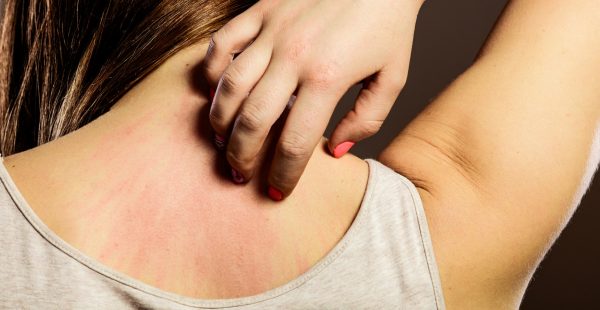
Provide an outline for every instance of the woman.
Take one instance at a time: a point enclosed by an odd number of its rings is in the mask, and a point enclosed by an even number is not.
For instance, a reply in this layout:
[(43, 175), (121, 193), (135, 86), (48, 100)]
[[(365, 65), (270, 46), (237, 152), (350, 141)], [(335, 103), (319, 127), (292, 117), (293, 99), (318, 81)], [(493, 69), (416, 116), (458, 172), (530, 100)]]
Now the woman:
[[(599, 158), (595, 132), (600, 115), (600, 95), (591, 78), (600, 70), (597, 1), (581, 0), (576, 3), (516, 0), (511, 3), (478, 61), (423, 112), (380, 156), (381, 163), (345, 156), (340, 159), (330, 158), (324, 139), (313, 153), (293, 195), (278, 203), (262, 197), (262, 178), (252, 178), (247, 186), (237, 186), (223, 179), (224, 162), (210, 143), (208, 83), (199, 78), (207, 43), (200, 43), (225, 20), (244, 8), (237, 2), (173, 1), (99, 4), (92, 13), (62, 4), (43, 17), (10, 1), (4, 18), (14, 24), (15, 41), (3, 39), (3, 47), (13, 51), (5, 78), (4, 128), (14, 126), (13, 136), (3, 133), (4, 169), (1, 174), (0, 305), (9, 307), (144, 308), (238, 307), (255, 308), (511, 308), (517, 307), (532, 273), (587, 188)], [(276, 139), (267, 142), (257, 162), (265, 164)], [(60, 40), (56, 33), (81, 34), (81, 40)], [(22, 128), (40, 122), (39, 131), (33, 134)], [(59, 44), (54, 48), (40, 48), (45, 41)], [(100, 23), (102, 31), (85, 30)], [(111, 54), (113, 42), (119, 42), (116, 54)], [(76, 58), (74, 69), (63, 65)], [(33, 24), (47, 26), (37, 31)]]

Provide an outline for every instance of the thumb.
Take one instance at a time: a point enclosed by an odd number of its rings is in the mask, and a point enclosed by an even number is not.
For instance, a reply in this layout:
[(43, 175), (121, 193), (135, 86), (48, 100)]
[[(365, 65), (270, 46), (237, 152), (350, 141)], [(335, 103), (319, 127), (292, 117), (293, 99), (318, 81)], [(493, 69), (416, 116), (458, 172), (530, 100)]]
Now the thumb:
[(358, 142), (374, 135), (379, 131), (396, 100), (405, 83), (405, 78), (398, 71), (392, 70), (390, 72), (382, 71), (373, 76), (363, 87), (358, 96), (353, 109), (340, 121), (332, 134), (328, 144), (329, 150), (334, 157), (339, 158), (344, 155)]

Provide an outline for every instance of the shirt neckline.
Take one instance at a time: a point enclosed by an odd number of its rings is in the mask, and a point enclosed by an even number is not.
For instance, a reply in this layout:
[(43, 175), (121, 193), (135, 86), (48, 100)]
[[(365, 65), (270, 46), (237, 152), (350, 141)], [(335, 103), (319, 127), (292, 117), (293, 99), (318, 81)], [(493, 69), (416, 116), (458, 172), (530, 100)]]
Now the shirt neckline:
[(341, 255), (358, 232), (369, 209), (370, 202), (373, 198), (375, 180), (378, 172), (375, 160), (371, 159), (366, 159), (369, 168), (367, 184), (361, 204), (354, 220), (339, 242), (319, 261), (307, 271), (285, 284), (255, 295), (228, 299), (203, 299), (187, 297), (159, 289), (109, 267), (88, 256), (62, 239), (46, 226), (29, 205), (17, 187), (4, 164), (4, 159), (0, 154), (0, 179), (16, 206), (33, 228), (51, 245), (78, 262), (100, 275), (136, 290), (150, 295), (157, 298), (167, 300), (185, 306), (205, 308), (225, 308), (249, 305), (266, 301), (286, 294), (300, 287), (324, 270)]

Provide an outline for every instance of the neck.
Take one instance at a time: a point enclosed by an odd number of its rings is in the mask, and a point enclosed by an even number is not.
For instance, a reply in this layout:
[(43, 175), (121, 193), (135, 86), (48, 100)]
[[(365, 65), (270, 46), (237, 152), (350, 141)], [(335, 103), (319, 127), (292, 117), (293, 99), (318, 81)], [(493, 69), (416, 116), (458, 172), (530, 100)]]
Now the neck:
[(235, 185), (223, 171), (224, 161), (211, 144), (212, 135), (207, 123), (209, 103), (202, 84), (195, 79), (206, 45), (197, 45), (182, 51), (171, 58), (124, 96), (108, 113), (86, 126), (58, 140), (6, 159), (7, 169), (35, 212), (59, 236), (85, 253), (116, 269), (161, 288), (190, 296), (222, 298), (253, 294), (283, 283), (303, 272), (329, 251), (338, 241), (351, 223), (361, 201), (367, 178), (366, 163), (351, 156), (337, 160), (326, 154), (324, 145), (316, 149), (294, 194), (282, 203), (274, 203), (264, 195), (264, 186), (259, 175), (245, 186)]

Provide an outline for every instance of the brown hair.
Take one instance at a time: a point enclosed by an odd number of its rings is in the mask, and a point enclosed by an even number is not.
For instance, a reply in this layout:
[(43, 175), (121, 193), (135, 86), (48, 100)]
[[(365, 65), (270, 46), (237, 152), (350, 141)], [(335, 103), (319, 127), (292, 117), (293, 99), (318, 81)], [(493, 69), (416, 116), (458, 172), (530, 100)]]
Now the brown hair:
[(5, 156), (35, 147), (58, 138), (83, 126), (108, 111), (113, 104), (138, 82), (176, 52), (196, 42), (205, 40), (228, 20), (253, 4), (252, 0), (15, 0), (2, 0), (2, 26), (0, 36), (0, 153)]

